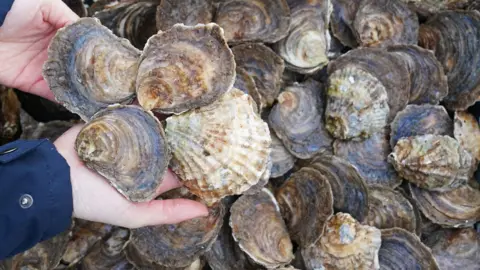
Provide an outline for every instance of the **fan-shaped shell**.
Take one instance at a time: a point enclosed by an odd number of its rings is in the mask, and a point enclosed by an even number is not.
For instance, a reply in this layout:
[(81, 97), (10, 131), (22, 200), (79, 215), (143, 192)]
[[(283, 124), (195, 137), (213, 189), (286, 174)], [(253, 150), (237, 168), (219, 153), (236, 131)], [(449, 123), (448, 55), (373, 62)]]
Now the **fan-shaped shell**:
[(214, 21), (222, 27), (225, 31), (225, 35), (229, 43), (254, 42), (274, 43), (285, 37), (288, 33), (290, 22), (290, 10), (286, 0), (225, 0), (219, 2)]
[(467, 112), (457, 111), (454, 116), (454, 137), (466, 151), (467, 151), (475, 158), (477, 163), (480, 161), (480, 125), (478, 120), (474, 116)]
[(180, 115), (172, 116), (166, 119), (167, 125), (166, 129), (167, 139), (173, 152), (172, 168), (183, 181), (190, 191), (210, 204), (228, 195), (241, 194), (259, 182), (260, 178), (267, 168), (271, 149), (271, 139), (268, 125), (255, 113), (251, 97), (234, 87), (218, 100), (210, 105)]
[(272, 141), (271, 148), (271, 152), (270, 156), (272, 161), (271, 177), (274, 178), (279, 177), (283, 175), (293, 168), (294, 164), (297, 159), (287, 150), (280, 139), (276, 136), (274, 132), (270, 132), (271, 137)]
[(184, 25), (193, 26), (197, 24), (207, 24), (213, 22), (214, 7), (211, 0), (161, 0), (156, 12), (156, 25), (158, 30), (162, 31), (166, 31), (178, 23), (183, 23)]
[(132, 100), (135, 94), (135, 79), (137, 72), (140, 52), (125, 39), (117, 37), (96, 18), (85, 17), (57, 31), (48, 48), (48, 58), (43, 67), (43, 77), (59, 102), (72, 112), (77, 114), (87, 121), (97, 112), (114, 103), (126, 103)]
[(171, 156), (161, 123), (150, 113), (135, 105), (112, 105), (94, 115), (91, 120), (82, 129), (75, 140), (75, 149), (79, 157), (87, 167), (101, 175), (124, 196), (128, 199), (135, 202), (143, 202), (152, 200), (158, 195), (157, 191), (161, 183)]
[(355, 34), (354, 35), (352, 27), (359, 4), (363, 0), (332, 0), (333, 7), (333, 11), (331, 15), (331, 26), (332, 34), (343, 44), (351, 48), (356, 48), (358, 45)]
[(459, 187), (464, 184), (473, 176), (474, 170), (474, 161), (470, 154), (462, 148), (456, 140), (448, 136), (434, 135), (424, 135), (408, 137), (399, 140), (388, 159), (393, 165), (401, 177), (416, 185), (421, 188), (437, 191), (448, 191)]
[(236, 77), (235, 82), (233, 86), (234, 88), (238, 89), (251, 96), (253, 100), (256, 104), (258, 108), (258, 113), (261, 113), (263, 108), (266, 107), (266, 106), (262, 97), (259, 92), (254, 79), (244, 68), (236, 66)]
[(270, 126), (291, 154), (301, 159), (305, 159), (312, 158), (315, 154), (331, 149), (331, 144), (333, 140), (325, 128), (323, 122), (323, 109), (324, 103), (323, 86), (318, 82), (310, 79), (302, 83), (295, 83), (285, 88), (277, 98), (278, 102), (270, 112), (268, 120)]
[(232, 52), (228, 47), (223, 35), (223, 31), (218, 25), (211, 23), (206, 25), (200, 24), (193, 26), (186, 26), (182, 24), (177, 24), (165, 32), (160, 31), (149, 39), (143, 51), (140, 61), (136, 83), (136, 90), (139, 102), (146, 110), (153, 110), (164, 113), (172, 113), (179, 114), (189, 110), (211, 104), (232, 87), (235, 79), (235, 63)]

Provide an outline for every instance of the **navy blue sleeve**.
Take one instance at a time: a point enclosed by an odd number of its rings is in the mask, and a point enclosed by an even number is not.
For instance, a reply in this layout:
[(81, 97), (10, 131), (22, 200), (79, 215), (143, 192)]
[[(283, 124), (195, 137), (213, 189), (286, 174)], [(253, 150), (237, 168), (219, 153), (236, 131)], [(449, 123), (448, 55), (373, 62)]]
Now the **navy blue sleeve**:
[(7, 14), (11, 8), (13, 4), (14, 0), (0, 0), (0, 26), (4, 24), (3, 23)]
[(68, 229), (71, 223), (73, 208), (72, 186), (70, 180), (70, 168), (67, 162), (57, 151), (54, 145), (47, 139), (40, 140), (18, 140), (0, 147), (0, 260), (24, 251), (43, 241), (48, 239)]

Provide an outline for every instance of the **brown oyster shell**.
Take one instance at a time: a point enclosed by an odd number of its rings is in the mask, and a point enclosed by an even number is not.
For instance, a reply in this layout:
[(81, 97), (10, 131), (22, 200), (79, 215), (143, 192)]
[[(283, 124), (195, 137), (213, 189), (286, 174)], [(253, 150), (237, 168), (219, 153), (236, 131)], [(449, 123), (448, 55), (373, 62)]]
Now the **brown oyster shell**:
[(430, 18), (427, 22), (420, 27), (419, 36), (419, 44), (420, 46), (434, 51), (436, 57), (442, 65), (448, 78), (449, 93), (443, 101), (448, 109), (453, 110), (464, 110), (475, 103), (479, 99), (480, 93), (480, 76), (471, 70), (480, 70), (480, 58), (474, 56), (479, 51), (480, 43), (480, 12), (475, 10), (467, 11), (455, 10), (457, 11), (443, 11)]
[(358, 223), (353, 217), (346, 213), (337, 213), (328, 220), (322, 237), (313, 245), (302, 250), (302, 254), (304, 259), (307, 270), (324, 269), (352, 270), (355, 269), (361, 270), (374, 269), (379, 269), (378, 254), (381, 243), (381, 234), (379, 229)]
[(158, 196), (157, 191), (163, 179), (171, 156), (162, 125), (152, 114), (135, 105), (112, 105), (94, 115), (91, 120), (82, 129), (76, 138), (75, 149), (79, 157), (86, 166), (104, 177), (120, 193), (133, 202), (142, 202), (149, 201)]
[(262, 102), (269, 108), (274, 102), (280, 91), (282, 80), (282, 75), (285, 69), (284, 60), (268, 47), (260, 43), (246, 43), (248, 44), (243, 44), (232, 47), (232, 51), (235, 57), (236, 65), (246, 70), (249, 75), (254, 79), (257, 88), (262, 98)]
[(381, 269), (390, 270), (397, 270), (402, 269), (407, 270), (414, 269), (439, 270), (437, 263), (429, 248), (423, 244), (417, 236), (401, 228), (393, 228), (389, 229), (381, 229), (381, 246), (378, 255), (380, 266)]
[(436, 105), (448, 94), (448, 86), (447, 77), (444, 72), (442, 65), (436, 58), (432, 51), (424, 49), (415, 45), (393, 45), (386, 48), (389, 52), (396, 54), (403, 59), (406, 63), (410, 73), (411, 87), (409, 104), (421, 104), (426, 103)]
[(211, 104), (227, 91), (231, 89), (234, 83), (236, 66), (232, 52), (228, 47), (224, 38), (222, 28), (213, 23), (201, 24), (194, 26), (186, 26), (182, 24), (177, 24), (165, 32), (160, 31), (149, 39), (141, 55), (136, 84), (137, 97), (141, 106), (148, 110), (154, 110), (158, 112), (179, 114), (189, 110)]
[(403, 110), (398, 113), (390, 126), (391, 131), (390, 138), (390, 145), (393, 149), (398, 141), (398, 140), (412, 136), (425, 135), (429, 134), (436, 135), (444, 135), (453, 136), (453, 122), (443, 106), (426, 104), (421, 105), (409, 105)]
[(479, 267), (478, 262), (480, 262), (480, 233), (473, 228), (464, 228), (462, 229), (444, 229), (436, 231), (425, 240), (425, 244), (430, 247), (433, 254), (441, 270), (442, 269), (451, 269), (474, 270), (478, 270)]
[(445, 227), (469, 227), (479, 221), (480, 221), (480, 190), (468, 184), (465, 184), (453, 190), (442, 192), (437, 192), (419, 188), (414, 185), (410, 184), (410, 188), (412, 196), (417, 202), (418, 207), (425, 216), (434, 223), (439, 224)]
[(363, 0), (331, 0), (333, 5), (333, 11), (331, 15), (331, 26), (332, 34), (343, 44), (351, 48), (356, 48), (358, 45), (355, 34), (354, 35), (352, 27), (359, 4)]
[(251, 96), (253, 100), (256, 104), (258, 108), (258, 113), (261, 113), (263, 108), (267, 107), (266, 106), (262, 97), (259, 92), (254, 79), (244, 68), (236, 66), (236, 78), (233, 87), (242, 91), (247, 94)]
[(291, 262), (294, 257), (292, 251), (293, 247), (291, 241), (286, 225), (282, 218), (278, 204), (274, 196), (268, 189), (264, 188), (258, 193), (251, 195), (242, 195), (232, 206), (230, 210), (231, 214), (229, 225), (232, 229), (233, 237), (241, 249), (251, 257), (255, 262), (268, 268), (275, 268), (287, 265)]
[(343, 212), (348, 213), (354, 217), (357, 221), (362, 222), (368, 213), (369, 198), (368, 187), (356, 168), (345, 160), (335, 156), (326, 154), (316, 156), (308, 166), (320, 172), (327, 180), (331, 186), (334, 202), (334, 210), (337, 212)]
[(392, 164), (388, 162), (387, 158), (391, 151), (390, 145), (385, 131), (383, 132), (377, 132), (370, 137), (362, 141), (350, 141), (336, 140), (333, 145), (335, 155), (346, 160), (355, 166), (367, 185), (382, 185), (394, 188), (400, 185), (402, 181), (401, 177), (397, 173)]
[(156, 12), (156, 28), (161, 31), (166, 31), (178, 23), (182, 23), (188, 26), (193, 26), (197, 24), (207, 24), (213, 22), (214, 7), (211, 0), (161, 0)]
[(436, 191), (448, 191), (459, 187), (464, 184), (473, 176), (474, 170), (474, 160), (468, 152), (464, 150), (456, 140), (448, 136), (436, 135), (424, 135), (408, 137), (399, 140), (388, 158), (401, 177), (421, 188)]
[(283, 217), (285, 221), (290, 234), (291, 239), (296, 242), (302, 247), (306, 247), (315, 243), (322, 235), (325, 223), (333, 213), (333, 197), (331, 187), (327, 179), (325, 179), (321, 173), (314, 169), (306, 167), (294, 173), (283, 184), (276, 192), (275, 196), (278, 202)]
[(283, 175), (293, 168), (294, 164), (297, 159), (287, 150), (281, 140), (276, 136), (274, 132), (271, 131), (270, 133), (272, 141), (271, 147), (271, 151), (270, 155), (272, 162), (272, 166), (270, 178), (274, 178), (279, 177)]
[(285, 38), (274, 44), (275, 51), (284, 59), (287, 68), (300, 73), (306, 74), (310, 74), (320, 69), (328, 63), (328, 55), (330, 44), (330, 38), (328, 30), (332, 8), (331, 0), (289, 0), (288, 2), (291, 13), (291, 20), (288, 34)]
[[(409, 7), (420, 15), (426, 17), (430, 17), (443, 10), (450, 9), (463, 9), (469, 1), (473, 0), (400, 0), (403, 2), (407, 3)], [(472, 1), (475, 2), (475, 0)]]
[(6, 144), (17, 139), (21, 136), (22, 130), (20, 112), (21, 114), (21, 105), (19, 100), (13, 89), (10, 89), (0, 85), (0, 145)]
[(290, 22), (290, 9), (285, 0), (225, 0), (219, 2), (214, 21), (225, 30), (225, 35), (229, 43), (257, 42), (272, 43), (276, 42), (285, 37), (288, 33)]
[(309, 78), (308, 80), (302, 83), (295, 83), (285, 88), (277, 98), (278, 102), (272, 109), (269, 115), (268, 122), (271, 127), (290, 153), (298, 158), (303, 159), (311, 158), (316, 154), (331, 149), (332, 138), (324, 127), (323, 114), (324, 101), (323, 88), (322, 84)]
[(117, 37), (96, 18), (85, 17), (59, 30), (53, 38), (48, 49), (48, 58), (43, 67), (43, 76), (56, 99), (70, 111), (79, 115), (83, 120), (87, 121), (97, 112), (114, 103), (129, 103), (135, 95), (135, 79), (137, 72), (140, 52), (125, 39)]
[(456, 111), (454, 117), (454, 137), (466, 151), (467, 151), (475, 158), (477, 163), (480, 161), (480, 128), (478, 120), (471, 114), (467, 112)]
[(173, 154), (171, 165), (174, 172), (179, 176), (186, 187), (193, 193), (201, 198), (208, 204), (212, 204), (226, 196), (237, 194), (241, 194), (258, 183), (268, 166), (271, 149), (271, 139), (268, 125), (255, 113), (253, 101), (250, 96), (237, 89), (233, 88), (211, 105), (179, 115), (172, 116), (166, 119), (166, 136)]

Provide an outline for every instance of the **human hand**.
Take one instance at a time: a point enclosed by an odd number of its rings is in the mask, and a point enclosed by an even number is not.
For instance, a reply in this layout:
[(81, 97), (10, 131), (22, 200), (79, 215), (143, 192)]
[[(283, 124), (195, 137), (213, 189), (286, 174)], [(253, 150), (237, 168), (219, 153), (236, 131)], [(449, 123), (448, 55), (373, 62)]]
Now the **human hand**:
[[(129, 201), (113, 188), (107, 181), (97, 174), (85, 167), (74, 149), (74, 142), (83, 125), (76, 125), (65, 133), (54, 142), (58, 152), (65, 158), (70, 167), (73, 196), (74, 217), (129, 228), (134, 228), (152, 225), (177, 223), (189, 219), (201, 216), (206, 216), (208, 211), (205, 205), (194, 201), (185, 199), (155, 200), (145, 203), (133, 203)], [(165, 176), (158, 193), (160, 194), (169, 190), (180, 187), (180, 183), (172, 172), (168, 171)]]
[(70, 8), (60, 0), (15, 0), (0, 29), (0, 64), (0, 84), (34, 94), (54, 101), (54, 97), (42, 75), (42, 68), (43, 64), (47, 59), (47, 50), (52, 38), (60, 28), (75, 21), (79, 18)]

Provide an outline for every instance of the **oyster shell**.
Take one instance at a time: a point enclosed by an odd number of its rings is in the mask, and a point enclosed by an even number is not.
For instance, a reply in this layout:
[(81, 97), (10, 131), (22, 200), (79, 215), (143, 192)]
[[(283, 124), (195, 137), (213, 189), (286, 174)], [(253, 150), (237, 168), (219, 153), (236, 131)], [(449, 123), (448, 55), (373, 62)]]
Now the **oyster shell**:
[(471, 1), (471, 2), (467, 8), (467, 10), (475, 10), (480, 11), (480, 2), (478, 1)]
[(291, 19), (290, 18), (290, 10), (286, 0), (225, 0), (219, 2), (214, 21), (225, 30), (225, 35), (229, 43), (256, 42), (274, 43), (287, 36)]
[(308, 166), (320, 172), (328, 181), (331, 187), (334, 200), (334, 210), (337, 212), (343, 212), (348, 213), (359, 222), (363, 222), (368, 213), (369, 198), (368, 189), (363, 179), (356, 168), (346, 161), (338, 157), (326, 154), (320, 155), (313, 159), (312, 163)]
[(117, 37), (96, 18), (85, 17), (59, 30), (53, 38), (48, 49), (48, 58), (43, 67), (43, 76), (58, 101), (70, 111), (79, 115), (83, 120), (87, 121), (97, 112), (114, 103), (129, 103), (135, 95), (135, 80), (140, 52), (125, 39)]
[(478, 120), (472, 115), (467, 112), (457, 111), (454, 116), (454, 137), (466, 151), (467, 151), (476, 159), (476, 163), (480, 162), (480, 128)]
[(232, 52), (228, 47), (224, 38), (222, 29), (214, 23), (200, 24), (193, 26), (186, 26), (182, 24), (177, 24), (165, 32), (160, 31), (149, 39), (142, 53), (136, 81), (137, 97), (141, 106), (148, 110), (153, 110), (163, 113), (172, 113), (179, 114), (189, 110), (211, 104), (232, 87), (234, 83), (236, 66)]
[(262, 98), (262, 102), (266, 107), (270, 107), (274, 102), (279, 93), (282, 82), (282, 75), (285, 69), (284, 60), (268, 47), (260, 43), (248, 43), (231, 47), (235, 58), (236, 65), (246, 70), (249, 75), (254, 79), (257, 88)]
[(456, 140), (448, 136), (436, 135), (424, 135), (408, 137), (399, 140), (388, 158), (401, 177), (421, 188), (436, 191), (448, 191), (459, 187), (464, 184), (473, 176), (474, 170), (474, 161), (470, 154), (462, 148)]
[(415, 45), (394, 45), (386, 47), (387, 51), (396, 54), (403, 59), (406, 63), (410, 73), (411, 86), (409, 103), (414, 104), (418, 104), (427, 103), (435, 105), (439, 103), (448, 93), (448, 86), (447, 77), (444, 72), (442, 65), (436, 58), (432, 51), (424, 49)]
[(295, 163), (296, 159), (285, 147), (280, 139), (276, 136), (274, 132), (271, 131), (270, 133), (272, 141), (271, 147), (271, 151), (270, 155), (272, 162), (272, 166), (271, 173), (270, 177), (274, 178), (279, 177), (283, 175), (293, 168)]
[(442, 269), (451, 269), (478, 270), (480, 258), (480, 233), (473, 228), (466, 228), (462, 229), (443, 229), (435, 232), (426, 239), (425, 244), (430, 247), (433, 254), (441, 270)]
[(392, 164), (388, 162), (387, 158), (391, 151), (386, 132), (377, 132), (370, 137), (362, 141), (348, 141), (336, 140), (333, 145), (335, 155), (346, 160), (354, 166), (355, 166), (367, 185), (373, 185), (377, 184), (394, 188), (401, 184), (402, 180), (397, 173)]
[(303, 159), (311, 158), (316, 154), (331, 149), (331, 144), (333, 140), (325, 128), (323, 122), (323, 111), (324, 103), (323, 86), (318, 82), (310, 79), (302, 83), (295, 83), (287, 87), (280, 94), (277, 99), (278, 103), (274, 105), (269, 115), (268, 122), (271, 127), (290, 153), (298, 158)]
[(328, 29), (331, 13), (333, 8), (330, 0), (289, 0), (288, 2), (291, 13), (291, 20), (288, 34), (285, 38), (274, 44), (275, 51), (285, 60), (286, 67), (297, 72), (307, 74), (313, 73), (327, 64), (330, 41), (330, 36)]
[(322, 237), (313, 245), (302, 250), (302, 254), (304, 259), (307, 270), (324, 269), (340, 269), (344, 270), (363, 269), (379, 269), (378, 254), (381, 243), (381, 234), (379, 229), (358, 223), (353, 217), (346, 213), (337, 213), (328, 220)]
[(359, 5), (362, 0), (331, 0), (333, 5), (333, 11), (331, 15), (331, 26), (332, 34), (343, 44), (351, 48), (356, 48), (358, 45), (355, 34), (353, 32), (353, 22)]
[(20, 119), (22, 131), (20, 138), (29, 140), (34, 139), (41, 139), (46, 138), (53, 142), (69, 129), (79, 122), (74, 120), (70, 121), (55, 120), (46, 122), (38, 122), (26, 112), (22, 109), (20, 113)]
[(123, 195), (128, 199), (135, 202), (149, 201), (158, 196), (157, 191), (162, 181), (170, 159), (170, 151), (165, 140), (165, 134), (160, 122), (150, 113), (135, 105), (111, 105), (93, 116), (90, 122), (85, 125), (76, 138), (75, 147), (78, 155), (88, 168), (92, 169), (102, 176)]
[[(450, 9), (459, 9), (464, 8), (467, 3), (472, 0), (400, 0), (403, 2), (407, 3), (410, 8), (415, 11), (420, 15), (425, 17), (429, 17), (443, 10)], [(475, 2), (475, 0), (472, 1)]]
[(417, 236), (401, 228), (393, 228), (389, 229), (381, 229), (381, 247), (378, 253), (378, 256), (381, 269), (387, 269), (398, 270), (402, 269), (406, 270), (415, 269), (440, 270), (429, 248), (423, 244)]
[(419, 21), (417, 15), (413, 11), (409, 9), (407, 5), (399, 0), (361, 0), (352, 25), (358, 42), (361, 46), (370, 47), (385, 47), (391, 45), (397, 44), (416, 45), (418, 41)]
[(391, 131), (390, 138), (390, 145), (393, 149), (400, 139), (412, 136), (425, 135), (429, 134), (436, 135), (444, 135), (453, 136), (453, 122), (443, 106), (426, 104), (420, 105), (409, 105), (397, 114), (390, 126)]
[(255, 262), (268, 268), (275, 268), (287, 265), (292, 261), (293, 257), (291, 240), (287, 230), (285, 223), (282, 218), (278, 204), (274, 196), (268, 189), (264, 188), (258, 193), (251, 195), (242, 195), (232, 206), (230, 210), (231, 214), (229, 225), (232, 229), (232, 233), (235, 240), (241, 249), (251, 257)]
[(256, 104), (258, 108), (258, 113), (261, 113), (263, 108), (267, 107), (264, 103), (263, 99), (259, 92), (254, 79), (244, 68), (240, 67), (236, 67), (236, 78), (233, 87), (242, 91), (247, 94), (251, 96), (253, 100)]
[(237, 89), (233, 88), (212, 104), (180, 115), (172, 116), (166, 119), (166, 136), (173, 154), (171, 165), (174, 172), (182, 179), (184, 184), (190, 191), (204, 200), (207, 204), (211, 204), (228, 195), (241, 194), (258, 183), (267, 168), (271, 149), (271, 139), (268, 125), (255, 113), (252, 100), (250, 96)]
[(315, 243), (322, 235), (325, 223), (333, 213), (333, 197), (331, 187), (327, 179), (319, 172), (313, 168), (304, 167), (290, 176), (276, 192), (275, 196), (278, 202), (283, 217), (285, 221), (290, 234), (291, 239), (296, 242), (302, 247), (306, 247)]
[(9, 89), (5, 87), (0, 85), (0, 145), (6, 144), (17, 139), (21, 136), (22, 130), (21, 119), (20, 115), (21, 111), (21, 106), (20, 102), (13, 89)]
[(211, 0), (161, 0), (156, 12), (156, 28), (161, 31), (166, 31), (171, 28), (177, 23), (181, 23), (188, 26), (193, 26), (197, 24), (207, 24), (213, 22), (214, 7)]
[(468, 184), (464, 184), (456, 189), (444, 192), (437, 192), (419, 188), (411, 184), (410, 183), (410, 188), (412, 196), (417, 202), (418, 207), (425, 216), (434, 223), (439, 224), (445, 227), (469, 227), (479, 221), (480, 221), (480, 190)]
[(430, 18), (427, 22), (420, 27), (419, 36), (419, 44), (420, 46), (434, 51), (436, 57), (443, 66), (445, 72), (448, 78), (448, 84), (449, 92), (443, 101), (448, 109), (453, 110), (464, 110), (475, 103), (479, 99), (480, 93), (480, 76), (471, 70), (480, 70), (480, 58), (472, 56), (479, 50), (480, 44), (480, 12), (474, 10), (470, 11), (458, 11), (443, 11)]

